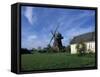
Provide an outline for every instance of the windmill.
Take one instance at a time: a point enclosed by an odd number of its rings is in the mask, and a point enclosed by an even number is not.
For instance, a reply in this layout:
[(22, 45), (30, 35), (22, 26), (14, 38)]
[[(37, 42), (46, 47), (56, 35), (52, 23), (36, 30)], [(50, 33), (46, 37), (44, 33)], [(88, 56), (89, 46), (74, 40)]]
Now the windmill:
[(61, 51), (60, 50), (62, 47), (62, 43), (61, 39), (63, 39), (62, 35), (57, 31), (60, 25), (57, 25), (54, 31), (55, 32), (51, 31), (52, 37), (50, 40), (49, 45), (49, 47), (52, 41), (53, 40), (54, 40), (52, 48), (57, 51)]

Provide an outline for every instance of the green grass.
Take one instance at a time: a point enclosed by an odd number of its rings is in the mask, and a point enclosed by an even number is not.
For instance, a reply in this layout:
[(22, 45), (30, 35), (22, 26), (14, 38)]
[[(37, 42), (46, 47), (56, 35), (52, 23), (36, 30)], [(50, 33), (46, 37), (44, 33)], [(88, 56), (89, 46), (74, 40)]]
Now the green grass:
[(95, 65), (95, 56), (94, 55), (90, 55), (88, 54), (84, 56), (73, 55), (65, 53), (41, 53), (43, 54), (39, 53), (34, 53), (36, 54), (23, 54), (21, 57), (21, 69), (24, 70), (36, 70), (51, 69), (55, 69), (66, 68), (70, 68), (85, 67), (90, 67)]

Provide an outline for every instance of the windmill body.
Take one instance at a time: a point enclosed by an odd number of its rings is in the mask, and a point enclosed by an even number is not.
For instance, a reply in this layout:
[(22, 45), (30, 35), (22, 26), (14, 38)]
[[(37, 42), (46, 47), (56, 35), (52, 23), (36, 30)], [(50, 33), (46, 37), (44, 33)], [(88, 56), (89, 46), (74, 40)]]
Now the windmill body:
[(53, 33), (53, 31), (51, 31), (52, 35), (52, 37), (50, 41), (49, 46), (51, 44), (52, 40), (54, 40), (52, 48), (57, 51), (60, 51), (62, 49), (63, 45), (62, 46), (62, 41), (61, 41), (63, 38), (61, 34), (62, 33), (57, 32), (57, 30), (59, 26), (60, 25), (58, 25)]
[(53, 48), (58, 51), (60, 51), (61, 50), (63, 46), (62, 45), (62, 41), (61, 40), (63, 39), (62, 35), (58, 32), (59, 33), (55, 33), (53, 45)]

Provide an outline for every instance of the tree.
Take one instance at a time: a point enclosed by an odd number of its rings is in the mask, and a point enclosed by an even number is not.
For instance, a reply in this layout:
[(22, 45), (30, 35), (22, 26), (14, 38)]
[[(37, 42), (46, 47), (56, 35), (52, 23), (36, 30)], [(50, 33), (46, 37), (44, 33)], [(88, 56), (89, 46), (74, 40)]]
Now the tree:
[(69, 53), (71, 52), (70, 46), (69, 44), (66, 48), (66, 52)]
[(33, 48), (32, 48), (31, 52), (33, 53), (37, 53), (39, 51), (37, 49)]
[(21, 54), (31, 54), (31, 51), (25, 48), (21, 48)]
[(85, 54), (86, 50), (86, 45), (82, 39), (76, 46), (77, 51), (79, 55), (81, 55)]

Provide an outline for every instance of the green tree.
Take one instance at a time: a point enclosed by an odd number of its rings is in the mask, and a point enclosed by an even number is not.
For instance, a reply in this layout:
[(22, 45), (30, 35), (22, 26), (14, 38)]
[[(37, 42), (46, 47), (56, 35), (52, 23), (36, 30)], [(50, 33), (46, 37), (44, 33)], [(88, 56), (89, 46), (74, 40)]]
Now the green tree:
[(70, 46), (69, 44), (66, 48), (66, 52), (69, 53), (71, 52)]
[(76, 46), (77, 51), (79, 55), (82, 55), (86, 53), (86, 45), (82, 39)]

